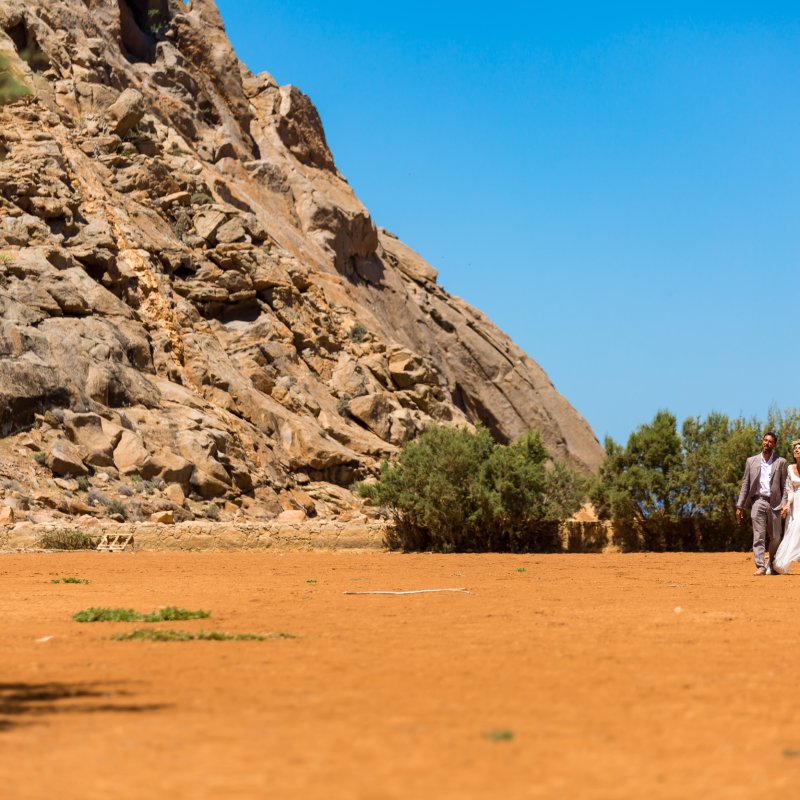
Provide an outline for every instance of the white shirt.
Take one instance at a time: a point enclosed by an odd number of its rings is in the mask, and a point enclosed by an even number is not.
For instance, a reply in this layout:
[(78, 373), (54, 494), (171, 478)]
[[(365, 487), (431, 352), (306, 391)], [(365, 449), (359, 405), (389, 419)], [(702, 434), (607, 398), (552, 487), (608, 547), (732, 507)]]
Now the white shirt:
[(774, 451), (769, 460), (765, 460), (762, 452), (760, 466), (760, 494), (769, 497), (771, 493), (770, 483), (772, 468), (775, 458)]

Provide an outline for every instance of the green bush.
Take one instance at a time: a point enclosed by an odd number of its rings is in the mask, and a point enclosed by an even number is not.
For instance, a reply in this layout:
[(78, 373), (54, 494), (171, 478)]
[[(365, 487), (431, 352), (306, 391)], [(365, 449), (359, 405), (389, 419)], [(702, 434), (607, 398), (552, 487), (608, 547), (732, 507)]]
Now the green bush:
[(390, 509), (394, 523), (387, 536), (388, 547), (402, 550), (539, 552), (560, 549), (559, 521), (577, 511), (584, 493), (584, 483), (581, 477), (561, 463), (551, 461), (538, 433), (533, 430), (509, 446), (496, 444), (487, 429), (481, 428), (476, 431), (435, 426), (403, 447), (393, 463), (383, 462), (377, 483), (357, 484), (357, 492), (378, 505)]
[(30, 89), (10, 67), (8, 59), (5, 55), (0, 54), (0, 106), (32, 94)]

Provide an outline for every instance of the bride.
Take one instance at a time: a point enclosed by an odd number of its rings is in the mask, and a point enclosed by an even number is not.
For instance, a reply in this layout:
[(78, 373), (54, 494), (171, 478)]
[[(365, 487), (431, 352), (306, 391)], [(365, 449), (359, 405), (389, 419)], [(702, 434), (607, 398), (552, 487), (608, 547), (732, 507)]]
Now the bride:
[(800, 561), (800, 440), (794, 440), (792, 444), (792, 452), (796, 462), (788, 467), (786, 486), (786, 494), (787, 500), (781, 510), (781, 517), (788, 517), (785, 533), (768, 571), (774, 574), (788, 574), (792, 561)]

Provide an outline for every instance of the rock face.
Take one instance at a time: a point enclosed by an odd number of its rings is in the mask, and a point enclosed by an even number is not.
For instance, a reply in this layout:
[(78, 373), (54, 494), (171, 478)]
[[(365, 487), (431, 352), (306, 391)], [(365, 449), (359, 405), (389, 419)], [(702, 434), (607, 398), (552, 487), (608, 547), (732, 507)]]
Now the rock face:
[[(585, 470), (597, 466), (603, 453), (589, 426), (556, 390), (542, 369), (480, 313), (439, 286), (435, 269), (388, 232), (377, 227), (335, 166), (319, 116), (307, 96), (293, 86), (279, 87), (268, 74), (253, 75), (236, 59), (213, 0), (5, 0), (0, 7), (0, 49), (34, 94), (0, 108), (0, 449), (17, 495), (47, 494), (52, 472), (90, 487), (97, 497), (87, 507), (125, 516), (111, 492), (138, 480), (152, 487), (137, 513), (167, 518), (342, 514), (355, 503), (346, 487), (375, 470), (379, 461), (431, 424), (484, 424), (503, 442), (537, 427), (551, 451)], [(88, 504), (54, 494), (46, 504), (64, 514)]]

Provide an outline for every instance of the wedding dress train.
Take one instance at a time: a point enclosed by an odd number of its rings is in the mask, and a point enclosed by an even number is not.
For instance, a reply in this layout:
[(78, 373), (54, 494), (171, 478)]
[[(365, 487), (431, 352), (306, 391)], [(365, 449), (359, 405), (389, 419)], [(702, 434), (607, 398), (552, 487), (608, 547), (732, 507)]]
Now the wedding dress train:
[(790, 465), (787, 474), (787, 500), (790, 510), (786, 522), (785, 533), (773, 560), (770, 566), (770, 571), (781, 574), (788, 574), (792, 561), (800, 561), (800, 476), (797, 471), (797, 465)]

